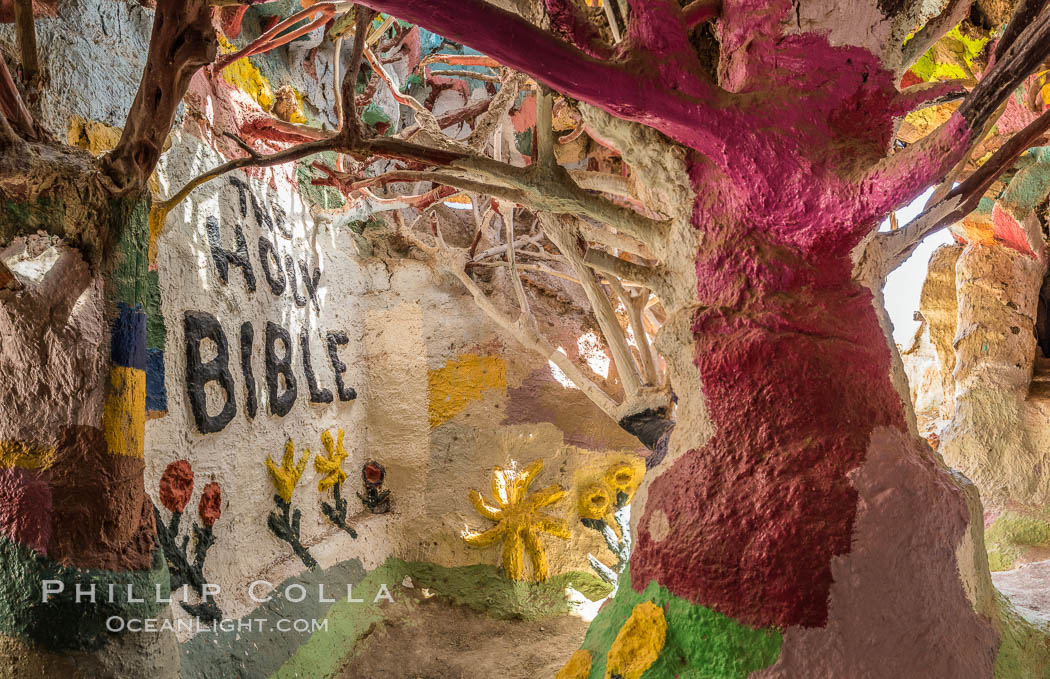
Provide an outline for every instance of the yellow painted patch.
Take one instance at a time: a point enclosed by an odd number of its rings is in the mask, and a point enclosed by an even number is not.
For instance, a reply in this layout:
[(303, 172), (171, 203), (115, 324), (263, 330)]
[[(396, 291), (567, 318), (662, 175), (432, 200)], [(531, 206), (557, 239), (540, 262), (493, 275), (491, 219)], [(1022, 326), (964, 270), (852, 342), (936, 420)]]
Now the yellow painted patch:
[(111, 388), (107, 395), (103, 413), (103, 429), (109, 453), (144, 458), (144, 444), (146, 381), (145, 371), (121, 366), (115, 366), (110, 370)]
[[(74, 115), (70, 118), (67, 133), (67, 140), (70, 145), (86, 150), (94, 156), (99, 156), (113, 149), (120, 139), (122, 132), (120, 128)], [(156, 171), (150, 177), (148, 185), (151, 192), (156, 195), (160, 192), (160, 186)], [(162, 151), (166, 151), (170, 148), (171, 140), (169, 136), (165, 141)]]
[(468, 544), (475, 547), (486, 547), (502, 541), (502, 561), (506, 577), (513, 580), (524, 580), (524, 552), (528, 553), (532, 561), (536, 580), (543, 583), (549, 576), (549, 564), (539, 535), (545, 533), (563, 539), (571, 539), (571, 532), (564, 520), (552, 516), (539, 510), (559, 501), (566, 493), (557, 483), (529, 495), (529, 489), (532, 482), (542, 469), (543, 460), (534, 460), (519, 472), (511, 475), (498, 466), (492, 470), (491, 485), (494, 504), (489, 504), (479, 491), (472, 489), (468, 497), (477, 512), (483, 517), (497, 524), (482, 532), (469, 532), (462, 537)]
[(994, 232), (994, 224), (991, 220), (991, 215), (986, 213), (972, 213), (965, 218), (959, 223), (953, 225), (952, 230), (957, 233), (965, 239), (967, 243), (976, 243), (986, 245), (995, 245)]
[(332, 435), (326, 430), (321, 434), (321, 439), (328, 456), (317, 454), (314, 458), (314, 469), (323, 476), (318, 483), (318, 490), (323, 492), (335, 485), (346, 480), (347, 474), (341, 467), (348, 454), (343, 445), (345, 432), (340, 427), (337, 431), (338, 440), (334, 442)]
[(20, 440), (2, 440), (0, 444), (0, 468), (17, 467), (28, 469), (47, 469), (54, 463), (57, 450), (53, 447), (48, 447), (32, 442)]
[(280, 468), (275, 464), (268, 454), (266, 464), (272, 484), (280, 496), (286, 503), (290, 503), (295, 488), (306, 467), (311, 454), (307, 448), (297, 464), (294, 459), (295, 450), (293, 442), (290, 438), (286, 444)]
[(289, 85), (284, 85), (274, 95), (274, 102), (272, 108), (272, 112), (280, 119), (291, 123), (300, 124), (306, 123), (305, 110), (305, 104), (301, 94), (294, 88)]
[[(269, 111), (273, 105), (274, 95), (272, 88), (269, 82), (251, 62), (249, 58), (242, 58), (226, 67), (222, 72), (223, 78), (229, 83), (247, 93), (264, 111)], [(238, 49), (219, 33), (219, 46), (223, 53), (232, 53)]]
[(657, 659), (664, 646), (667, 627), (663, 609), (651, 602), (642, 602), (634, 607), (631, 615), (621, 629), (611, 647), (607, 659), (605, 679), (617, 675), (622, 679), (639, 679), (642, 675)]
[(945, 123), (958, 108), (961, 102), (955, 101), (919, 109), (908, 114), (905, 118), (898, 132), (898, 138), (908, 143), (915, 143)]
[(590, 673), (592, 662), (592, 657), (589, 651), (581, 649), (576, 651), (565, 666), (557, 673), (555, 679), (587, 679)]
[(473, 401), (480, 399), (485, 391), (493, 389), (506, 390), (506, 363), (503, 358), (493, 355), (483, 357), (471, 354), (466, 354), (447, 362), (443, 368), (430, 370), (428, 375), (429, 413), (431, 429), (437, 427), (447, 422), (461, 412)]

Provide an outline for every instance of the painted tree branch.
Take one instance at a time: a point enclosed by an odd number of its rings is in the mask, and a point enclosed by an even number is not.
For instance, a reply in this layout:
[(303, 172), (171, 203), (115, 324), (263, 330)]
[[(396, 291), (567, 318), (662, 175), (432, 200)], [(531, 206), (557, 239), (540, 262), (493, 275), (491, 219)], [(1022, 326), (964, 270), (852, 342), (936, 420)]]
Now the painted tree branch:
[(980, 139), (981, 132), (1005, 100), (1050, 54), (1050, 10), (1044, 9), (1023, 31), (979, 81), (949, 120), (923, 139), (879, 163), (865, 174), (860, 184), (871, 195), (872, 218), (877, 218), (910, 202), (930, 185), (941, 180)]
[[(409, 0), (365, 0), (362, 4), (424, 26), (445, 37), (470, 46), (505, 65), (528, 74), (560, 92), (603, 109), (616, 116), (649, 125), (691, 147), (720, 158), (727, 130), (739, 129), (743, 118), (732, 106), (738, 102), (753, 103), (753, 97), (728, 94), (702, 76), (695, 64), (696, 54), (688, 45), (681, 13), (675, 2), (655, 0), (661, 7), (634, 9), (628, 40), (633, 48), (620, 60), (599, 60), (520, 17), (483, 0), (432, 0), (424, 4)], [(661, 92), (661, 97), (653, 99), (654, 71), (672, 66), (676, 54), (687, 60), (665, 74), (672, 79), (675, 87)], [(659, 30), (668, 29), (673, 35), (661, 39)]]
[(903, 115), (922, 108), (936, 105), (964, 98), (972, 87), (976, 85), (976, 80), (960, 79), (958, 80), (935, 81), (913, 85), (901, 91), (894, 101), (893, 106), (896, 115)]
[(927, 208), (907, 225), (897, 230), (877, 236), (878, 247), (882, 249), (882, 276), (886, 275), (904, 263), (922, 240), (936, 231), (958, 221), (977, 208), (980, 201), (988, 189), (1001, 175), (1012, 167), (1019, 157), (1050, 130), (1050, 109), (1017, 133), (975, 172), (951, 191), (941, 200)]
[(691, 29), (705, 22), (715, 18), (720, 14), (722, 7), (721, 0), (694, 0), (682, 8), (683, 21), (686, 28)]
[(115, 196), (135, 195), (143, 190), (160, 157), (165, 140), (172, 126), (177, 108), (188, 88), (191, 79), (198, 70), (214, 60), (217, 49), (216, 34), (211, 22), (212, 6), (205, 0), (158, 0), (147, 61), (137, 94), (116, 147), (101, 160), (100, 174)]
[(898, 71), (898, 76), (906, 71), (939, 40), (949, 31), (963, 20), (970, 7), (972, 0), (949, 0), (941, 12), (930, 20), (909, 39), (904, 44), (902, 51), (901, 65)]

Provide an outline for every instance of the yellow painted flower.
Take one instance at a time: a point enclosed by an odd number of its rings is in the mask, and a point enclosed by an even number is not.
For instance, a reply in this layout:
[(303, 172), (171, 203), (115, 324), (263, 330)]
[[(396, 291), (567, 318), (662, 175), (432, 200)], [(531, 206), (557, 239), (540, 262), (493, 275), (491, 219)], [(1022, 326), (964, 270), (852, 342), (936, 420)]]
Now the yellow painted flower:
[(290, 503), (295, 488), (307, 465), (310, 455), (310, 450), (306, 450), (297, 465), (294, 459), (295, 450), (293, 442), (290, 438), (286, 444), (280, 468), (275, 464), (269, 454), (267, 458), (266, 463), (270, 478), (278, 494), (286, 503)]
[(588, 679), (592, 664), (592, 657), (589, 651), (581, 649), (576, 651), (565, 666), (561, 669), (555, 677), (555, 679)]
[(327, 456), (319, 454), (314, 457), (314, 465), (315, 471), (323, 475), (318, 484), (319, 491), (323, 492), (338, 483), (342, 483), (347, 478), (347, 474), (342, 468), (342, 463), (349, 456), (343, 446), (344, 430), (337, 429), (337, 441), (333, 442), (332, 436), (326, 429), (321, 435), (321, 441), (328, 454)]
[(491, 481), (492, 493), (497, 506), (491, 506), (477, 490), (470, 490), (469, 500), (480, 515), (497, 523), (494, 527), (479, 533), (470, 533), (464, 536), (465, 542), (476, 547), (485, 547), (502, 540), (502, 560), (507, 578), (522, 580), (524, 571), (523, 550), (527, 551), (532, 561), (537, 581), (545, 581), (549, 575), (549, 565), (539, 535), (545, 533), (567, 540), (572, 535), (565, 521), (538, 510), (559, 501), (565, 494), (564, 489), (555, 484), (529, 495), (528, 491), (531, 483), (543, 467), (543, 460), (536, 460), (529, 464), (517, 475), (510, 478), (500, 466), (493, 469)]
[(598, 519), (602, 519), (608, 512), (611, 506), (611, 497), (609, 491), (605, 485), (599, 484), (593, 484), (587, 488), (579, 495), (578, 508), (581, 518)]
[(607, 657), (605, 679), (617, 676), (623, 679), (639, 679), (656, 661), (665, 644), (667, 627), (663, 608), (651, 602), (642, 602), (634, 607), (631, 615), (621, 629), (611, 647)]
[(605, 481), (614, 494), (621, 492), (626, 493), (629, 502), (637, 489), (644, 471), (644, 462), (639, 461), (639, 465), (624, 461), (613, 465), (605, 472)]

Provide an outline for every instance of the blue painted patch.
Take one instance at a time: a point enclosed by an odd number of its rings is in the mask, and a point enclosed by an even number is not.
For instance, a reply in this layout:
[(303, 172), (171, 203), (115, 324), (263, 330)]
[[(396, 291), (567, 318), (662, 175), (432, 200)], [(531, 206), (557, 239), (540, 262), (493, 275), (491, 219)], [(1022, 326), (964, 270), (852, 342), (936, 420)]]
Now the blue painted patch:
[(145, 370), (146, 364), (146, 315), (141, 303), (131, 307), (123, 302), (118, 302), (118, 315), (113, 324), (111, 335), (111, 359), (114, 365)]
[(167, 395), (165, 381), (164, 350), (147, 348), (146, 353), (146, 412), (167, 412)]

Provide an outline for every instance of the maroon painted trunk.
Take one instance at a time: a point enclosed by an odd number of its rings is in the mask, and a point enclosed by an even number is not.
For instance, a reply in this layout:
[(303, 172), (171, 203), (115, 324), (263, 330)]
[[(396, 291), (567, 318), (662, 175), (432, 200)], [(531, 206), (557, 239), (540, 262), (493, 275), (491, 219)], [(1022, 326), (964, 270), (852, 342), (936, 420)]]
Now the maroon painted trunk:
[(756, 625), (824, 625), (832, 557), (849, 551), (858, 498), (848, 474), (862, 464), (872, 431), (881, 425), (908, 431), (901, 400), (890, 379), (890, 354), (867, 289), (851, 281), (849, 260), (811, 265), (800, 256), (753, 233), (735, 242), (715, 243), (699, 254), (700, 306), (693, 323), (696, 353), (708, 413), (716, 430), (714, 438), (681, 458), (650, 487), (646, 509), (678, 515), (671, 529), (676, 539), (657, 543), (643, 530), (632, 567), (635, 581), (643, 583), (654, 577), (683, 598), (701, 601), (737, 619)]
[[(698, 370), (700, 395), (675, 387), (681, 402), (701, 397), (714, 432), (709, 440), (688, 441), (680, 423), (667, 460), (651, 472), (630, 567), (632, 586), (640, 592), (653, 579), (672, 593), (754, 627), (785, 629), (783, 655), (765, 677), (846, 676), (841, 672), (870, 672), (880, 654), (894, 656), (888, 666), (923, 677), (990, 676), (998, 639), (988, 615), (992, 612), (990, 581), (974, 567), (978, 557), (961, 564), (959, 545), (970, 544), (971, 509), (961, 484), (910, 427), (907, 406), (892, 379), (893, 357), (870, 289), (855, 280), (850, 251), (855, 241), (837, 234), (862, 233), (871, 227), (849, 228), (815, 211), (748, 213), (753, 196), (726, 192), (716, 201), (699, 197), (693, 222), (703, 226), (704, 240), (696, 259), (697, 299), (692, 315), (693, 363)], [(930, 644), (952, 649), (950, 656), (929, 653)]]

